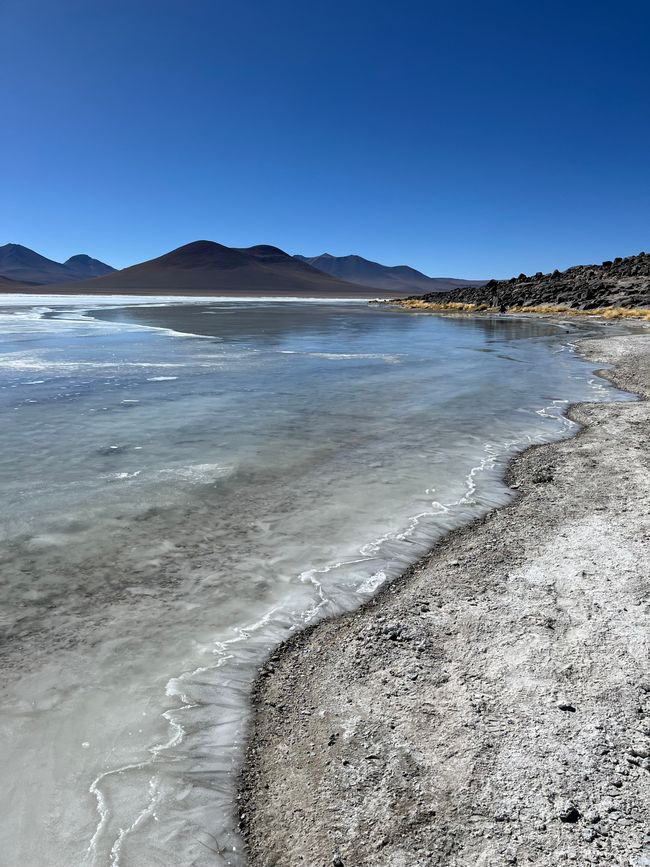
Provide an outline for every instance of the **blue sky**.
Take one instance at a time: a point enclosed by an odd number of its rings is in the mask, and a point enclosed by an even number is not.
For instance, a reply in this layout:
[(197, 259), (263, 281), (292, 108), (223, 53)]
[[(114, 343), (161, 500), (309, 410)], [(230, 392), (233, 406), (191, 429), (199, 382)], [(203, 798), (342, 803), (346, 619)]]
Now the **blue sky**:
[(650, 249), (650, 8), (646, 2), (522, 2), (361, 2), (272, 0), (0, 0), (1, 159), (0, 242), (20, 242), (58, 260), (85, 251), (119, 267), (149, 258), (194, 239), (209, 238), (230, 245), (275, 244), (292, 253), (356, 253), (389, 264), (408, 263), (433, 275), (488, 277), (565, 267)]

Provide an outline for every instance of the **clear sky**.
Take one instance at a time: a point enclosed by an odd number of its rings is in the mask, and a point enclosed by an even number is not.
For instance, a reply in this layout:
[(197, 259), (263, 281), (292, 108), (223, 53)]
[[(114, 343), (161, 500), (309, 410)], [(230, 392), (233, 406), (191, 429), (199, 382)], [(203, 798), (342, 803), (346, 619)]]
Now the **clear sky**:
[(356, 253), (389, 264), (408, 263), (430, 274), (480, 278), (563, 267), (650, 250), (650, 3), (624, 0), (503, 0), (427, 2), (367, 0), (0, 0), (0, 157), (0, 243), (16, 241), (58, 260), (83, 251), (121, 268), (201, 237), (236, 246), (268, 243), (308, 255)]

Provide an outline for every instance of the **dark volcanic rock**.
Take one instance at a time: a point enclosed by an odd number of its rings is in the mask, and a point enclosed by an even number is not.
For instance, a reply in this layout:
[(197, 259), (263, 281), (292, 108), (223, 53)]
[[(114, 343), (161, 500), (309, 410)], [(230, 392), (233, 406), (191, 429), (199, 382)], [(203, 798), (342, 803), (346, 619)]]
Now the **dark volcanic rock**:
[(511, 307), (515, 306), (562, 305), (577, 309), (593, 309), (605, 307), (650, 307), (650, 254), (642, 252), (637, 255), (603, 262), (599, 265), (581, 265), (570, 268), (563, 272), (556, 271), (546, 274), (538, 273), (531, 277), (523, 274), (508, 280), (491, 280), (482, 286), (462, 287), (444, 293), (436, 292), (421, 296), (423, 300), (436, 303), (459, 302)]

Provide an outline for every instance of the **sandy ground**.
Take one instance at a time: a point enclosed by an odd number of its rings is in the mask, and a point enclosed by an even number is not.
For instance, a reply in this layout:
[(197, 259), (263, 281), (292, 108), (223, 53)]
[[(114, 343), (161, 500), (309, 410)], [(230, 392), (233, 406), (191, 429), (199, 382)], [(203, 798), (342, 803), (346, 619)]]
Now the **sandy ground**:
[[(531, 449), (515, 460), (507, 480), (521, 495), (510, 505), (445, 538), (426, 559), (357, 612), (318, 625), (284, 643), (260, 673), (254, 697), (255, 710), (240, 794), (240, 815), (252, 865), (312, 865), (406, 867), (450, 865), (563, 864), (650, 867), (650, 431), (648, 402), (576, 405), (570, 415), (585, 426), (575, 439)], [(612, 381), (647, 398), (650, 388), (650, 335), (586, 341), (580, 350), (595, 361), (615, 362)]]

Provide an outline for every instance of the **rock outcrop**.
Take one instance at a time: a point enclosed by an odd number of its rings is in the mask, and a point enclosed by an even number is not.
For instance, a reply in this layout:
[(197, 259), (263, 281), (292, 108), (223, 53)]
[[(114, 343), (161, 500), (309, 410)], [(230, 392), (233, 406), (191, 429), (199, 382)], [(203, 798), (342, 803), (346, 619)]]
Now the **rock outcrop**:
[(638, 255), (606, 261), (599, 265), (578, 265), (561, 272), (557, 270), (546, 274), (539, 272), (532, 276), (521, 274), (508, 280), (491, 280), (482, 286), (464, 287), (445, 292), (434, 292), (419, 297), (426, 301), (436, 303), (457, 302), (511, 307), (517, 306), (560, 305), (575, 309), (588, 310), (611, 307), (650, 307), (650, 253), (642, 252)]

